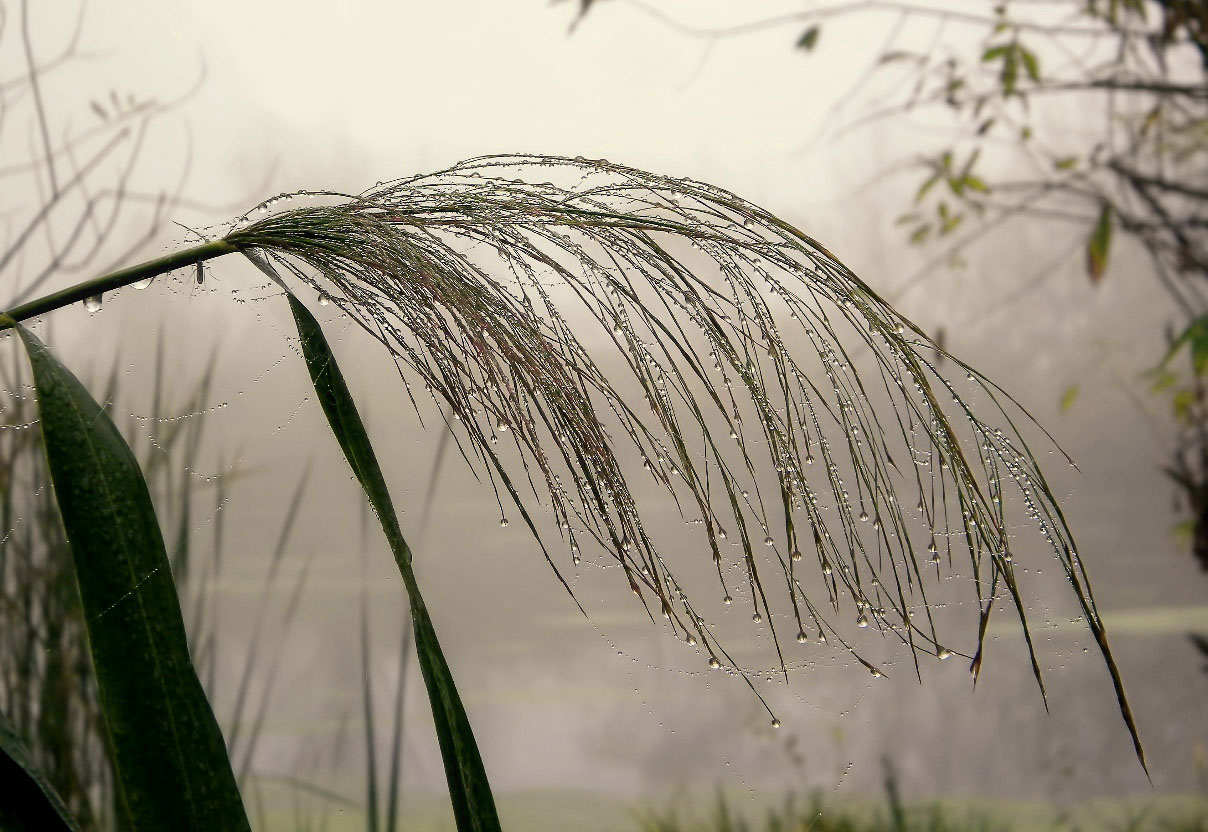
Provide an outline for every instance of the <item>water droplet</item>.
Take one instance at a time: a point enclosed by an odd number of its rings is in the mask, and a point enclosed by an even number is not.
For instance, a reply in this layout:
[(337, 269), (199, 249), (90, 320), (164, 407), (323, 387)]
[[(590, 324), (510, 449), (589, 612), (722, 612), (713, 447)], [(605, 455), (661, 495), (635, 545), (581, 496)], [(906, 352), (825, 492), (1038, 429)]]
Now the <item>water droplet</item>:
[(949, 658), (953, 655), (951, 651), (941, 646), (937, 651), (937, 657), (941, 660), (945, 660)]
[(752, 621), (756, 623), (760, 623), (762, 621), (762, 617), (760, 613), (757, 612), (752, 615)]
[(803, 631), (799, 631), (796, 638), (799, 643), (805, 643), (808, 638), (807, 634)]
[(325, 293), (320, 293), (318, 296), (317, 301), (320, 306), (327, 306), (331, 303), (331, 298)]
[(800, 561), (802, 558), (802, 554), (800, 550), (794, 549), (791, 554), (791, 559), (794, 561)]
[(91, 313), (96, 313), (101, 309), (103, 298), (103, 293), (99, 293), (88, 297), (83, 300), (83, 305), (86, 310)]
[(136, 281), (130, 284), (134, 289), (141, 290), (147, 288), (152, 282), (154, 278), (148, 278)]
[(716, 657), (710, 657), (708, 664), (710, 668), (715, 669), (720, 668), (720, 663)]
[(857, 619), (857, 626), (860, 628), (867, 628), (869, 625), (869, 620), (866, 614), (861, 613)]
[(689, 634), (686, 639), (686, 643), (690, 646), (694, 646), (697, 644), (697, 640), (694, 635)]
[(771, 726), (773, 729), (777, 729), (781, 727), (781, 721), (777, 718), (773, 718), (771, 722)]
[(867, 513), (865, 511), (861, 511), (858, 519), (862, 522), (867, 522), (869, 518)]
[(764, 540), (764, 546), (774, 546), (774, 541), (771, 536), (766, 536)]
[(723, 599), (723, 603), (728, 606), (732, 604), (733, 600), (730, 595), (726, 595)]
[(506, 517), (502, 517), (499, 522), (500, 527), (505, 528), (509, 526), (509, 521)]
[(832, 574), (832, 568), (828, 561), (822, 565), (822, 570), (823, 574), (828, 576)]
[(501, 419), (497, 423), (496, 430), (501, 433), (506, 432), (510, 429), (510, 425), (505, 421)]

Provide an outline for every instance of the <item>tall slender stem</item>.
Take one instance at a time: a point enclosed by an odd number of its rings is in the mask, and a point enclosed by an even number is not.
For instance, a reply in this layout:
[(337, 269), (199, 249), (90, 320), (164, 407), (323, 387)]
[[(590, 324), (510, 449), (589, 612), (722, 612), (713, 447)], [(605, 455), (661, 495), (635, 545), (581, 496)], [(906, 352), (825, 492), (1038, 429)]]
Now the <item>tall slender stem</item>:
[(5, 312), (11, 322), (0, 319), (0, 330), (10, 329), (14, 322), (19, 322), (133, 283), (161, 275), (173, 270), (197, 264), (210, 259), (239, 251), (239, 247), (223, 238), (183, 250), (89, 280), (33, 300)]

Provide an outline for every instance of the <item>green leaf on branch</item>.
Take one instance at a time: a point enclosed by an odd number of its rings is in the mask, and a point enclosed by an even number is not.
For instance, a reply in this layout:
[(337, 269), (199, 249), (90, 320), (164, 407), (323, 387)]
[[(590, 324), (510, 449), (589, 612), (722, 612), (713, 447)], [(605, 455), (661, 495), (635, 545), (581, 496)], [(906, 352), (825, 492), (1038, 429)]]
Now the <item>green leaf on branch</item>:
[(250, 830), (227, 754), (223, 737), (192, 665), (175, 584), (148, 488), (134, 456), (106, 413), (81, 384), (30, 331), (17, 326), (32, 368), (44, 447), (54, 491), (73, 558), (101, 705), (116, 764), (116, 772), (135, 830)]
[(1078, 398), (1079, 390), (1078, 385), (1071, 385), (1066, 388), (1061, 397), (1059, 405), (1062, 413), (1068, 412), (1072, 407)]
[(1185, 424), (1191, 422), (1191, 412), (1197, 400), (1193, 391), (1184, 389), (1177, 392), (1173, 398), (1172, 404), (1175, 417), (1179, 421)]
[(4, 795), (0, 799), (0, 830), (7, 832), (79, 832), (79, 827), (71, 816), (62, 800), (35, 764), (28, 750), (7, 718), (0, 712), (0, 783), (4, 783)]
[(287, 291), (287, 296), (297, 326), (305, 361), (320, 403), (335, 436), (376, 513), (397, 562), (411, 605), (417, 654), (432, 710), (458, 832), (500, 832), (500, 824), (486, 772), (468, 719), (420, 592), (411, 565), (412, 555), (403, 535), (382, 474), (361, 417), (319, 324), (303, 304)]
[(967, 174), (961, 179), (962, 189), (967, 189), (982, 193), (990, 193), (990, 188), (983, 180), (976, 176), (971, 174)]
[(811, 51), (816, 47), (820, 34), (820, 26), (814, 25), (807, 29), (801, 36), (796, 43), (796, 47), (804, 51)]
[(916, 203), (921, 202), (926, 195), (931, 189), (940, 179), (942, 175), (940, 172), (936, 172), (925, 180), (916, 193), (915, 198)]
[(1031, 81), (1038, 83), (1040, 79), (1039, 61), (1035, 54), (1029, 50), (1021, 46), (1017, 46), (1020, 58), (1024, 66), (1026, 72)]
[(1015, 93), (1018, 79), (1018, 75), (1019, 57), (1016, 49), (1009, 49), (1003, 57), (1003, 64), (1000, 76), (1001, 84), (1004, 96), (1008, 97)]
[(1113, 213), (1109, 204), (1103, 203), (1099, 216), (1087, 242), (1087, 270), (1092, 283), (1097, 284), (1101, 281), (1107, 268), (1113, 229)]
[(1171, 344), (1159, 367), (1159, 372), (1168, 373), (1167, 366), (1173, 357), (1186, 345), (1190, 352), (1193, 368), (1197, 376), (1203, 375), (1208, 368), (1208, 313), (1193, 320)]
[(1174, 373), (1166, 369), (1160, 368), (1156, 370), (1151, 373), (1152, 380), (1150, 390), (1154, 393), (1159, 393), (1171, 388), (1178, 380), (1178, 376)]

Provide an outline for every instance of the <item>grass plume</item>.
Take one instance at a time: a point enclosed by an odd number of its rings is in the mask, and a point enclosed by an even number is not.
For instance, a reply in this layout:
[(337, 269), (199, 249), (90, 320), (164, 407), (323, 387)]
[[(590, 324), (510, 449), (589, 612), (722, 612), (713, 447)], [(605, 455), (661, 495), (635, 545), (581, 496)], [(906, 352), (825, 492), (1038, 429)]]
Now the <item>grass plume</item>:
[[(785, 676), (792, 662), (778, 621), (790, 621), (797, 640), (835, 640), (874, 676), (884, 670), (859, 653), (852, 629), (874, 628), (910, 647), (920, 677), (919, 656), (965, 655), (976, 679), (991, 609), (1003, 603), (1019, 617), (1041, 693), (1045, 689), (1015, 568), (1012, 534), (1019, 525), (1032, 525), (1057, 560), (1109, 671), (1122, 714), (1144, 766), (1138, 734), (1072, 532), (1021, 429), (1032, 420), (1006, 392), (946, 352), (814, 240), (762, 209), (721, 188), (598, 160), (512, 155), (477, 158), (434, 174), (387, 182), (357, 196), (316, 191), (314, 205), (278, 211), (276, 199), (261, 206), (262, 218), (242, 217), (222, 239), (173, 256), (178, 266), (238, 250), (285, 269), (340, 308), (392, 352), (416, 409), (426, 396), (441, 404), (461, 453), (529, 526), (561, 580), (590, 547), (611, 557), (653, 618), (657, 609), (680, 638), (700, 647), (711, 665), (752, 676), (731, 658), (647, 525), (634, 490), (639, 475), (664, 488), (703, 536), (701, 566), (716, 572), (719, 595), (750, 599), (753, 619), (771, 635)], [(961, 654), (939, 633), (927, 592), (948, 574), (962, 576), (980, 613), (976, 646)], [(563, 541), (557, 548), (534, 520), (535, 507), (551, 512)], [(107, 289), (142, 275), (136, 267), (116, 281), (94, 284)]]

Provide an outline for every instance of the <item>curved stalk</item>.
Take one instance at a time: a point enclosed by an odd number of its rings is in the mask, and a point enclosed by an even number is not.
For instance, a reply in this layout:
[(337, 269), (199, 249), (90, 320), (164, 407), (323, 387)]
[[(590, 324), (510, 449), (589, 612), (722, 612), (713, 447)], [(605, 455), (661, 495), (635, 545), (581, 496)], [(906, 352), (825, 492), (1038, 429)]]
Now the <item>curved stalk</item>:
[(55, 310), (103, 293), (221, 256), (239, 251), (238, 246), (221, 239), (186, 249), (130, 267), (88, 280), (62, 290), (49, 294), (13, 308), (6, 313), (10, 320), (0, 319), (0, 331), (12, 328), (14, 324)]

